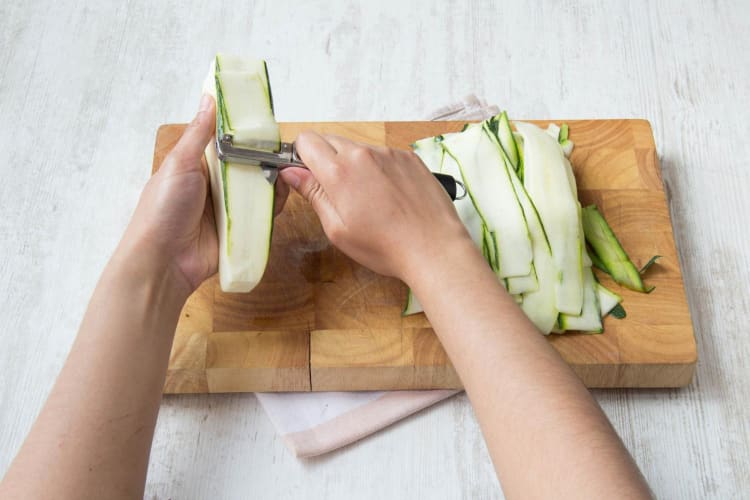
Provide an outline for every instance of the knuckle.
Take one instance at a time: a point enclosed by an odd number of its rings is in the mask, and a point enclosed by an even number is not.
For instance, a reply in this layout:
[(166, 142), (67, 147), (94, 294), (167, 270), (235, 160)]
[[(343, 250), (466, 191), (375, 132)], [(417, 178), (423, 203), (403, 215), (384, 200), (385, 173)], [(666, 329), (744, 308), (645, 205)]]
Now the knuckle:
[(331, 175), (333, 180), (337, 181), (341, 181), (347, 178), (347, 173), (351, 165), (355, 161), (346, 159), (339, 157), (331, 160)]
[(359, 163), (371, 162), (374, 161), (374, 154), (373, 150), (366, 146), (361, 145), (357, 145), (352, 148), (351, 153), (351, 157), (354, 162)]
[(404, 150), (403, 155), (404, 153), (404, 158), (410, 162), (415, 162), (419, 164), (422, 164), (422, 162), (418, 155), (413, 151), (411, 150)]
[(313, 132), (307, 131), (300, 132), (295, 140), (295, 146), (298, 152), (303, 158), (307, 155), (314, 150), (314, 137)]
[(391, 148), (387, 148), (385, 155), (385, 159), (391, 164), (400, 166), (403, 162), (406, 157), (406, 153), (404, 151)]
[(312, 135), (311, 132), (307, 131), (303, 131), (298, 134), (298, 135), (294, 143), (298, 146), (302, 145), (303, 147), (306, 146), (310, 139)]
[(347, 142), (344, 138), (339, 135), (333, 134), (322, 134), (323, 139), (327, 141), (342, 141)]
[(338, 173), (345, 169), (349, 163), (346, 159), (340, 156), (338, 156), (332, 159), (331, 160), (331, 165), (336, 173)]

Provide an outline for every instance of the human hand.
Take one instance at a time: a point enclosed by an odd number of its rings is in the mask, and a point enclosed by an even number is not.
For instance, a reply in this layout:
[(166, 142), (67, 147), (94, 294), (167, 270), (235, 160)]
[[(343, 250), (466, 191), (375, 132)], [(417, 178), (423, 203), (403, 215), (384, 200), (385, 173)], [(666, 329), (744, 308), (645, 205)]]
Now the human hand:
[(293, 187), (312, 204), (330, 241), (359, 263), (381, 274), (396, 277), (408, 283), (425, 262), (429, 262), (455, 243), (465, 244), (470, 239), (454, 208), (448, 195), (417, 156), (413, 152), (361, 144), (336, 136), (322, 136), (313, 132), (303, 132), (296, 139), (296, 148), (309, 170), (293, 167), (284, 168), (280, 174), (284, 181)]
[[(217, 272), (218, 264), (218, 241), (209, 186), (209, 178), (203, 152), (215, 133), (215, 103), (212, 97), (203, 94), (198, 112), (178, 142), (162, 163), (158, 171), (147, 182), (121, 245), (132, 248), (139, 257), (157, 259), (185, 281), (188, 293), (194, 291), (204, 280)], [(282, 182), (276, 182), (276, 213), (280, 212), (288, 194), (288, 187)]]

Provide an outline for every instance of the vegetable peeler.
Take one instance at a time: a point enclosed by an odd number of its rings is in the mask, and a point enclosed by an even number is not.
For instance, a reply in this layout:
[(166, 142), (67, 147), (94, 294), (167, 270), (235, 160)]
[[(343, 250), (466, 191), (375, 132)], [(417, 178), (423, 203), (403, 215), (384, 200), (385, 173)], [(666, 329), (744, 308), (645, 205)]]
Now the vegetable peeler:
[[(269, 148), (277, 151), (272, 152), (235, 146), (233, 142), (233, 135), (225, 134), (216, 140), (217, 157), (221, 160), (260, 166), (263, 170), (266, 178), (271, 184), (275, 183), (280, 169), (292, 166), (303, 168), (307, 168), (297, 153), (294, 143), (283, 142), (270, 144)], [(450, 175), (438, 173), (432, 174), (442, 186), (453, 201), (462, 199), (466, 197), (467, 191), (464, 184)], [(460, 186), (461, 192), (457, 192)]]

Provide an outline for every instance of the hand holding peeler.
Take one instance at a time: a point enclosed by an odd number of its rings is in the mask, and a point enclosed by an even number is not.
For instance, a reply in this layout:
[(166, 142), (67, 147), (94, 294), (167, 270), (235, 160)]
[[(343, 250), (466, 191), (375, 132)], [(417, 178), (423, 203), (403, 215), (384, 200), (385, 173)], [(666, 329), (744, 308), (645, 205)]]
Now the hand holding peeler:
[[(281, 142), (272, 144), (270, 148), (278, 151), (273, 152), (234, 146), (232, 134), (225, 134), (216, 140), (217, 155), (219, 160), (261, 166), (268, 181), (273, 184), (276, 180), (281, 169), (292, 166), (294, 167), (307, 168), (297, 153), (294, 143)], [(462, 182), (447, 174), (433, 173), (433, 175), (442, 186), (453, 201), (465, 198), (467, 194), (467, 190)], [(458, 187), (462, 189), (458, 194)]]

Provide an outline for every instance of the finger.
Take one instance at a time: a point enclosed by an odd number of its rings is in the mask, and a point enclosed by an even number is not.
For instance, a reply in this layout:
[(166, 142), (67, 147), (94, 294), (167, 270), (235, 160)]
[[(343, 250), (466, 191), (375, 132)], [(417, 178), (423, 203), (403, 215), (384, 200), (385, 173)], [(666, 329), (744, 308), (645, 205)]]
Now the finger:
[(201, 160), (206, 146), (213, 136), (215, 129), (215, 120), (214, 101), (211, 96), (204, 94), (201, 100), (198, 112), (186, 129), (178, 142), (165, 160), (162, 168), (172, 172), (192, 170), (201, 168)]
[(277, 179), (275, 186), (274, 211), (275, 216), (282, 212), (283, 209), (289, 194), (289, 185), (281, 179)]
[(370, 147), (376, 152), (380, 155), (384, 157), (394, 157), (397, 151), (387, 146), (373, 145), (367, 145)]
[(338, 157), (346, 159), (344, 165), (358, 166), (371, 163), (373, 161), (382, 167), (393, 161), (394, 156), (391, 147), (373, 145), (366, 143), (353, 141), (343, 137), (332, 135), (323, 136), (336, 148)]
[(323, 136), (335, 149), (339, 154), (346, 151), (360, 144), (343, 137), (331, 134), (324, 134)]
[(340, 218), (331, 201), (323, 188), (311, 171), (302, 168), (294, 167), (289, 167), (282, 170), (280, 174), (285, 183), (293, 188), (311, 204), (313, 209), (318, 215), (324, 228), (331, 227), (337, 224), (341, 224)]
[(312, 131), (306, 131), (299, 134), (295, 142), (295, 146), (298, 153), (305, 164), (314, 174), (319, 179), (325, 183), (327, 179), (331, 179), (332, 174), (335, 168), (336, 149), (322, 136)]

